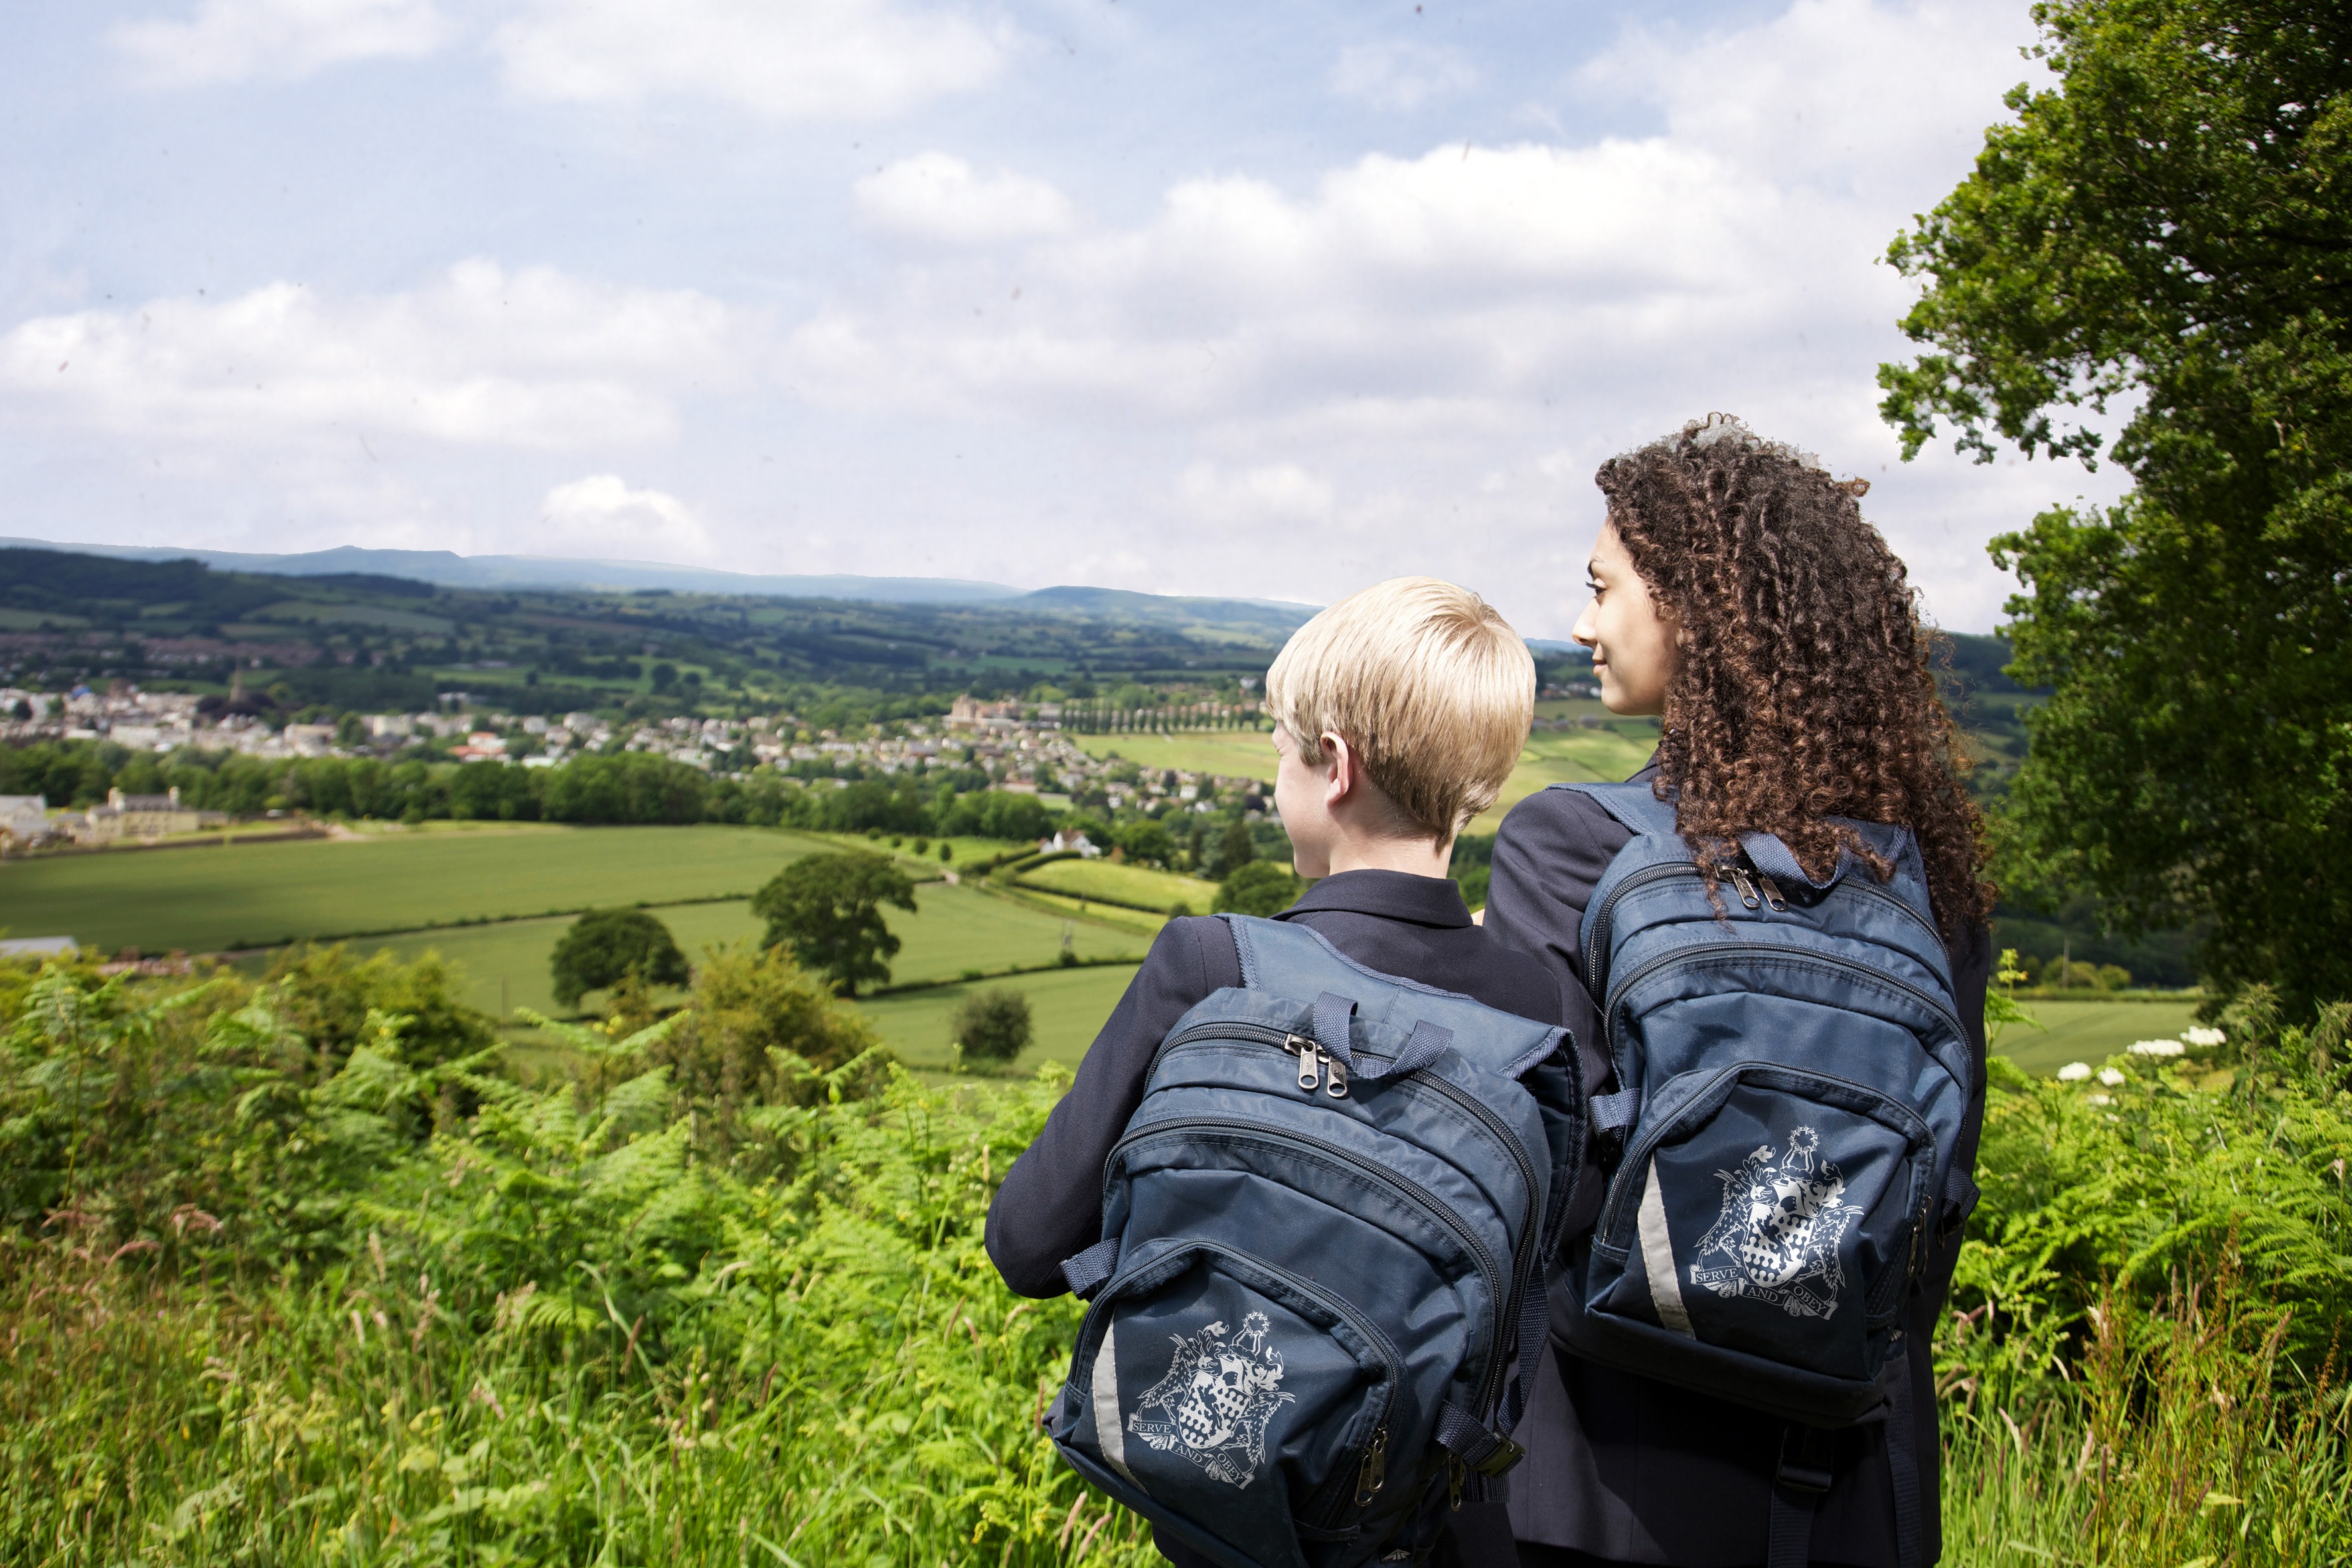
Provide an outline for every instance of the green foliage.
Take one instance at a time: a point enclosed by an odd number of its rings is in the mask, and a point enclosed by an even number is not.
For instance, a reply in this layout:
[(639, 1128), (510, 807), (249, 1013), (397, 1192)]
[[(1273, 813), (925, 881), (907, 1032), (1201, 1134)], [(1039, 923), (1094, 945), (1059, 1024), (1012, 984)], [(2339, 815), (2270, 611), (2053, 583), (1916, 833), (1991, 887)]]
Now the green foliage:
[(1031, 1008), (1024, 994), (1009, 987), (992, 987), (973, 992), (960, 1004), (950, 1022), (950, 1037), (958, 1059), (991, 1063), (1010, 1062), (1032, 1043), (1034, 1032)]
[(899, 952), (901, 940), (888, 930), (880, 912), (885, 904), (911, 911), (917, 908), (911, 879), (887, 856), (857, 851), (807, 856), (787, 867), (753, 896), (752, 912), (768, 922), (766, 946), (786, 946), (802, 964), (832, 979), (843, 995), (854, 995), (860, 982), (887, 983), (890, 973), (887, 959)]
[(1228, 824), (1220, 837), (1213, 862), (1207, 869), (1221, 880), (1258, 858), (1254, 838), (1246, 823), (1238, 819)]
[(2054, 689), (2032, 718), (2032, 749), (2013, 783), (2004, 880), (2093, 890), (2127, 931), (2175, 928), (2210, 916), (2201, 964), (2224, 991), (2268, 981), (2298, 1010), (2352, 990), (2352, 890), (2335, 868), (2352, 852), (2352, 317), (2346, 306), (2341, 258), (2352, 246), (2352, 27), (2342, 9), (2263, 0), (2055, 0), (2036, 9), (2058, 88), (2011, 95), (2016, 119), (1990, 130), (1974, 174), (1890, 252), (1896, 266), (1931, 284), (1903, 325), (1926, 349), (1912, 365), (1882, 367), (1885, 413), (1913, 452), (1946, 421), (1985, 459), (1998, 438), (2049, 455), (2094, 453), (2100, 440), (2074, 414), (2123, 399), (2134, 409), (2114, 452), (2137, 481), (2133, 495), (2103, 514), (2055, 509), (1992, 544), (2026, 588), (2011, 604), (2018, 680)]
[(1174, 847), (1167, 829), (1156, 820), (1141, 818), (1122, 826), (1114, 836), (1114, 841), (1129, 862), (1142, 865), (1166, 867), (1174, 856)]
[(688, 966), (667, 927), (653, 914), (635, 910), (605, 910), (584, 912), (557, 942), (550, 959), (556, 999), (564, 1006), (576, 1006), (585, 992), (610, 987), (629, 977), (645, 985), (684, 985), (688, 980)]
[(1286, 868), (1271, 861), (1251, 861), (1234, 868), (1218, 886), (1213, 904), (1214, 910), (1270, 917), (1288, 908), (1305, 892), (1305, 884)]
[[(677, 1021), (616, 1042), (586, 1028), (564, 1031), (589, 1072), (575, 1084), (534, 1092), (462, 1066), (479, 1105), (416, 1142), (381, 1109), (414, 1098), (387, 1058), (362, 1047), (332, 1079), (301, 1087), (315, 1054), (237, 982), (143, 999), (49, 972), (11, 1018), (10, 1127), (36, 1100), (106, 1122), (140, 1114), (132, 1102), (74, 1090), (75, 1070), (147, 1053), (153, 1095), (188, 1107), (184, 1159), (247, 1173), (210, 1207), (136, 1214), (108, 1192), (131, 1168), (85, 1161), (61, 1223), (21, 1225), (0, 1243), (0, 1407), (10, 1479), (0, 1493), (0, 1558), (12, 1563), (909, 1563), (982, 1561), (1014, 1567), (1150, 1561), (1140, 1524), (1088, 1495), (1034, 1427), (1035, 1413), (1065, 1371), (1077, 1304), (1017, 1301), (996, 1279), (978, 1239), (993, 1182), (1037, 1131), (1064, 1079), (937, 1095), (864, 1055), (777, 1102), (739, 1101), (736, 1142), (720, 1150), (704, 1093), (681, 1093)], [(754, 1012), (781, 994), (814, 1024), (833, 1005), (766, 958), (707, 994)], [(290, 1211), (305, 1216), (307, 1246), (283, 1246)], [(220, 1089), (200, 1081), (206, 1066), (240, 1076)]]

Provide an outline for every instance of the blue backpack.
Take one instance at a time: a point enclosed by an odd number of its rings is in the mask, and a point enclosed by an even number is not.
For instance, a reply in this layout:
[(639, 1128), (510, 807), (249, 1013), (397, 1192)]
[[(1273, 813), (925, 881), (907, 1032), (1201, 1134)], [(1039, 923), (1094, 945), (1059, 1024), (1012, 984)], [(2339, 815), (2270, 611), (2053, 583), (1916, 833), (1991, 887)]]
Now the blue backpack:
[(1075, 1292), (1090, 1300), (1066, 1387), (1046, 1425), (1067, 1461), (1105, 1491), (1229, 1568), (1334, 1568), (1422, 1557), (1464, 1495), (1480, 1496), (1520, 1455), (1511, 1439), (1548, 1320), (1544, 1277), (1582, 1155), (1582, 1091), (1568, 1032), (1357, 964), (1305, 925), (1229, 915), (1245, 984), (1215, 992), (1189, 1011), (1157, 1049), (1140, 1105), (1106, 1163), (1103, 1241), (1063, 1266)]
[[(1603, 1142), (1610, 1184), (1591, 1243), (1575, 1247), (1566, 1338), (1585, 1357), (1780, 1415), (1790, 1422), (1774, 1491), (1770, 1563), (1803, 1563), (1811, 1507), (1831, 1482), (1831, 1431), (1869, 1420), (1909, 1418), (1908, 1357), (1902, 1344), (1904, 1306), (1937, 1238), (1958, 1229), (1975, 1202), (1976, 1185), (1956, 1158), (1973, 1076), (1970, 1050), (1915, 839), (1900, 826), (1844, 822), (1895, 868), (1885, 883), (1843, 853), (1827, 882), (1814, 884), (1778, 837), (1751, 833), (1712, 900), (1673, 811), (1645, 784), (1552, 785), (1584, 791), (1635, 835), (1609, 865), (1586, 910), (1580, 944), (1619, 1089), (1591, 1102), (1591, 1129)], [(1908, 1442), (1889, 1442), (1902, 1556), (1917, 1560), (1917, 1485)]]

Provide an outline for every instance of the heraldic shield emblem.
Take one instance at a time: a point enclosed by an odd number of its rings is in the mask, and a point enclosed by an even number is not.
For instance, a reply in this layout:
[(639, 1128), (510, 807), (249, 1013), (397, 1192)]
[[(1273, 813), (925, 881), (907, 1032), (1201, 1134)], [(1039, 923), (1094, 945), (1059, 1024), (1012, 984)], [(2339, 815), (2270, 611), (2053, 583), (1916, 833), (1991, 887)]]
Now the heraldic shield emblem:
[(1282, 1357), (1266, 1342), (1271, 1324), (1264, 1312), (1248, 1313), (1240, 1334), (1229, 1339), (1227, 1324), (1214, 1321), (1192, 1336), (1171, 1335), (1175, 1349), (1168, 1373), (1141, 1397), (1128, 1428), (1157, 1452), (1179, 1451), (1215, 1479), (1246, 1489), (1264, 1462), (1265, 1430), (1275, 1413), (1295, 1396), (1277, 1391), (1286, 1373)]
[(1715, 1172), (1724, 1187), (1719, 1218), (1699, 1243), (1699, 1260), (1690, 1267), (1691, 1281), (1726, 1298), (1754, 1298), (1780, 1307), (1794, 1317), (1830, 1318), (1845, 1282), (1839, 1249), (1846, 1231), (1864, 1210), (1844, 1201), (1848, 1185), (1835, 1163), (1818, 1158), (1819, 1133), (1812, 1128), (1799, 1126), (1788, 1135), (1786, 1152), (1778, 1155), (1769, 1143), (1752, 1150), (1738, 1168)]

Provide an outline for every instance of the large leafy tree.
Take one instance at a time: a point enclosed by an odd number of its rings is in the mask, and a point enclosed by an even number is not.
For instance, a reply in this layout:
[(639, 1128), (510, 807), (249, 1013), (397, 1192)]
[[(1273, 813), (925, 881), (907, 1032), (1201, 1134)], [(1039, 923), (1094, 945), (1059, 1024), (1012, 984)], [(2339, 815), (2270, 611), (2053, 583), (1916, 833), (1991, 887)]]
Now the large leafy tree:
[(603, 910), (584, 912), (558, 942), (550, 958), (554, 995), (562, 1005), (573, 1008), (587, 991), (611, 988), (632, 977), (644, 985), (685, 985), (689, 978), (688, 965), (667, 927), (656, 917), (637, 910)]
[(2111, 453), (2137, 481), (2126, 500), (2104, 511), (2052, 510), (1991, 546), (2024, 587), (2010, 603), (2019, 678), (2054, 688), (2013, 791), (2006, 874), (2089, 888), (2131, 929), (2210, 917), (2205, 970), (2224, 989), (2266, 981), (2302, 1007), (2352, 986), (2352, 6), (2304, 0), (2054, 0), (2035, 9), (2056, 87), (2009, 96), (2015, 121), (1991, 128), (1973, 174), (1892, 247), (1891, 260), (1928, 285), (1903, 327), (1925, 349), (1912, 363), (1882, 367), (1883, 410), (1913, 454), (1944, 426), (1987, 461), (2002, 441), (2049, 457), (2100, 451), (2092, 416), (2129, 414)]
[(863, 850), (810, 855), (793, 862), (756, 893), (751, 911), (769, 923), (764, 946), (784, 946), (803, 967), (826, 976), (845, 996), (854, 996), (861, 982), (887, 983), (891, 973), (887, 960), (900, 951), (901, 940), (888, 929), (881, 910), (887, 905), (912, 911), (917, 908), (911, 879), (887, 858)]

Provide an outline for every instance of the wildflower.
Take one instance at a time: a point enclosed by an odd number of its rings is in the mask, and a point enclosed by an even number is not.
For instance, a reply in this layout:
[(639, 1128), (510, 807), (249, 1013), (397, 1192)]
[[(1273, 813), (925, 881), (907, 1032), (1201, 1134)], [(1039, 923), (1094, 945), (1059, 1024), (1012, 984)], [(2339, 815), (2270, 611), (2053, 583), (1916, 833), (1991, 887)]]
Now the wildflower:
[(2127, 1048), (2130, 1054), (2151, 1057), (2177, 1057), (2182, 1055), (2186, 1047), (2181, 1041), (2175, 1039), (2152, 1039), (2135, 1042)]
[(2098, 1081), (2108, 1087), (2116, 1087), (2126, 1082), (2126, 1076), (2121, 1070), (2112, 1068), (2106, 1068), (2099, 1071), (2097, 1075)]
[(2066, 1064), (2059, 1069), (2056, 1076), (2060, 1081), (2077, 1081), (2088, 1079), (2093, 1071), (2087, 1063), (2078, 1061)]
[(2094, 1094), (2086, 1097), (2086, 1103), (2095, 1106), (2105, 1106), (2112, 1103), (2112, 1098), (2105, 1094)]
[(2218, 1047), (2225, 1042), (2225, 1032), (2219, 1028), (2191, 1027), (2184, 1032), (2181, 1037), (2189, 1046), (2201, 1047)]

